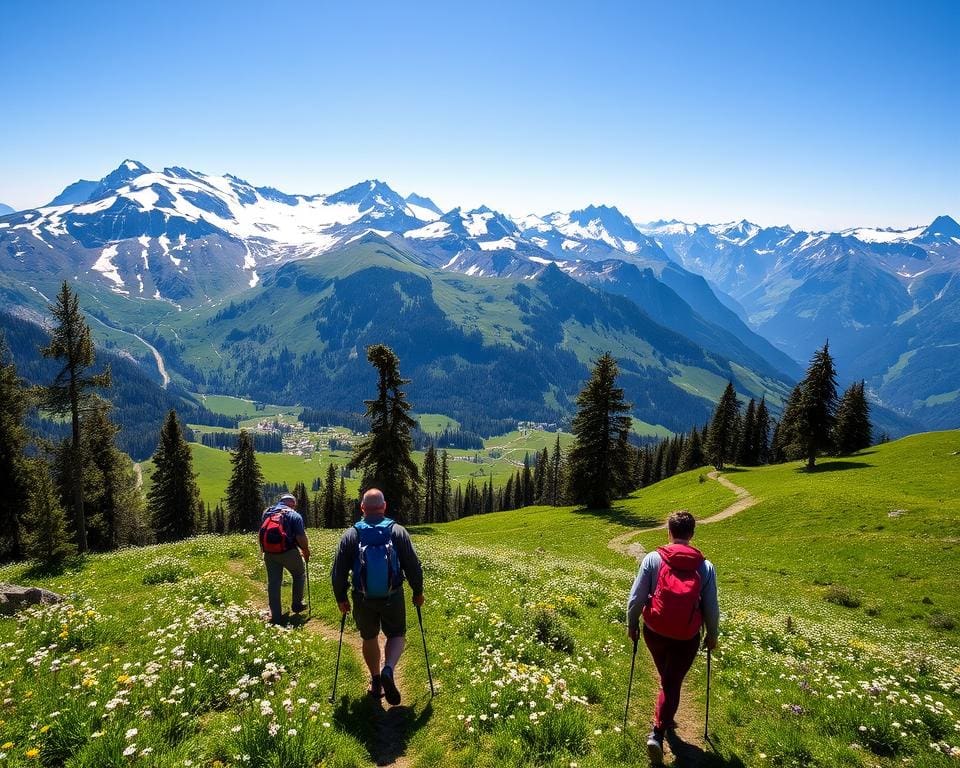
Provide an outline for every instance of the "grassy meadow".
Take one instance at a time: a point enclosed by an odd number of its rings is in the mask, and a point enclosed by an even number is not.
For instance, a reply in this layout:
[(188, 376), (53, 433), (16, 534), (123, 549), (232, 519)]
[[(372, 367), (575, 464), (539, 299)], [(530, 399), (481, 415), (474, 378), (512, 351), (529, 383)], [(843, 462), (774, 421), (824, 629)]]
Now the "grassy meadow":
[[(960, 602), (956, 588), (960, 432), (917, 435), (841, 461), (824, 460), (815, 474), (799, 472), (796, 464), (726, 473), (758, 497), (759, 504), (723, 522), (699, 527), (695, 541), (718, 567), (722, 612), (720, 646), (714, 654), (710, 724), (714, 751), (701, 741), (706, 686), (702, 654), (688, 678), (676, 760), (668, 748), (668, 763), (680, 766), (952, 766), (960, 756)], [(312, 531), (314, 619), (304, 627), (264, 628), (255, 609), (265, 602), (254, 536), (202, 537), (181, 543), (90, 557), (58, 575), (39, 575), (17, 565), (0, 569), (0, 581), (35, 583), (71, 596), (69, 604), (33, 610), (0, 622), (0, 759), (5, 765), (144, 766), (370, 766), (377, 755), (377, 709), (366, 699), (360, 660), (345, 648), (337, 703), (327, 704), (336, 644), (327, 637), (338, 622), (326, 577), (338, 531)], [(611, 538), (629, 532), (648, 549), (665, 541), (664, 531), (641, 532), (682, 507), (702, 518), (723, 510), (735, 495), (699, 472), (682, 474), (632, 495), (607, 511), (531, 508), (412, 529), (427, 574), (427, 600), (423, 613), (438, 696), (430, 701), (415, 612), (408, 612), (410, 646), (403, 660), (405, 706), (397, 712), (402, 750), (413, 768), (607, 767), (645, 765), (644, 741), (656, 686), (641, 644), (628, 732), (620, 730), (631, 655), (622, 615), (636, 562), (607, 546)]]

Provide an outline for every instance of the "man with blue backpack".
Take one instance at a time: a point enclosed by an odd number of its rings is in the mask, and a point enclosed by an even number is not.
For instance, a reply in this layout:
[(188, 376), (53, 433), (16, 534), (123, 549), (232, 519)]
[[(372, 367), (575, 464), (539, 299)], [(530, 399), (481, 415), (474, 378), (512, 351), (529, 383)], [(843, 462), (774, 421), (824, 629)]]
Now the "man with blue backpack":
[[(362, 652), (371, 676), (369, 695), (378, 698), (384, 696), (390, 705), (400, 704), (401, 696), (394, 679), (394, 671), (405, 646), (406, 616), (402, 583), (405, 577), (410, 583), (413, 604), (419, 608), (424, 603), (422, 567), (407, 530), (386, 516), (387, 507), (382, 491), (372, 487), (364, 494), (361, 504), (362, 519), (344, 533), (339, 543), (331, 573), (334, 594), (343, 615), (352, 611), (347, 591), (352, 585), (353, 597), (353, 616), (362, 639)], [(386, 637), (382, 669), (379, 636), (381, 630)]]
[(267, 508), (262, 514), (259, 541), (267, 574), (267, 590), (272, 624), (282, 624), (285, 618), (281, 604), (281, 588), (284, 570), (290, 571), (292, 580), (292, 613), (302, 613), (308, 607), (303, 601), (306, 578), (305, 563), (309, 561), (310, 551), (303, 518), (296, 510), (296, 497), (288, 493), (280, 497), (276, 505)]

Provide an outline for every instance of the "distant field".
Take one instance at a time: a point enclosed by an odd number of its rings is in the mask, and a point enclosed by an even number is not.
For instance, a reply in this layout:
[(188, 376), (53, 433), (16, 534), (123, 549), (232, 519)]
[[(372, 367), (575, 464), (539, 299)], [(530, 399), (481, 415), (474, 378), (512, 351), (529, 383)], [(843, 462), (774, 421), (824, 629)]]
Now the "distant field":
[(447, 429), (454, 430), (460, 428), (460, 422), (450, 417), (440, 414), (420, 414), (416, 416), (421, 431), (431, 434), (439, 433)]
[(235, 397), (222, 395), (209, 395), (195, 395), (207, 409), (215, 413), (233, 417), (238, 417), (248, 419), (277, 415), (283, 413), (292, 413), (299, 414), (303, 409), (298, 406), (263, 405), (262, 409), (258, 409), (253, 401)]

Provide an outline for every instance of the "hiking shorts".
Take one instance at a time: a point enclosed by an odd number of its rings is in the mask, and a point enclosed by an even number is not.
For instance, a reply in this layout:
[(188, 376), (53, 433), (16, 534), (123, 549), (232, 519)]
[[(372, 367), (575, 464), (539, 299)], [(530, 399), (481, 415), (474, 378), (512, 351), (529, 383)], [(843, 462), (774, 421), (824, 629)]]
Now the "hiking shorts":
[(353, 592), (353, 617), (362, 639), (367, 640), (376, 638), (381, 631), (388, 638), (400, 637), (405, 636), (406, 628), (406, 620), (404, 590), (401, 588), (387, 598), (365, 598), (357, 592)]

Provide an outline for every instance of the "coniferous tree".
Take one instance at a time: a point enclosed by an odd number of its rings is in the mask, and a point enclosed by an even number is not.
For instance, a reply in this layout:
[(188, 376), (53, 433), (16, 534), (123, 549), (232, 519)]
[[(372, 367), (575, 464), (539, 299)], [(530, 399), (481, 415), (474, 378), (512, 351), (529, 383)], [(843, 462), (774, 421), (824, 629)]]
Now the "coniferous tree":
[(65, 361), (52, 383), (41, 390), (41, 402), (44, 409), (59, 415), (71, 415), (71, 456), (67, 465), (69, 469), (69, 488), (78, 550), (81, 554), (87, 551), (87, 537), (83, 487), (84, 463), (82, 453), (80, 419), (94, 388), (110, 387), (111, 380), (109, 368), (99, 374), (87, 373), (94, 363), (94, 346), (90, 330), (80, 310), (78, 297), (64, 280), (54, 305), (50, 309), (56, 322), (49, 344), (40, 350), (44, 357)]
[(29, 392), (20, 378), (12, 361), (8, 361), (8, 349), (1, 333), (0, 336), (0, 487), (3, 491), (0, 495), (0, 540), (0, 555), (7, 554), (16, 559), (23, 558), (24, 550), (21, 534), (21, 514), (27, 506), (30, 483), (30, 467), (25, 455), (29, 434), (24, 422), (30, 403)]
[(511, 474), (508, 478), (503, 490), (503, 501), (501, 507), (504, 510), (510, 510), (514, 508), (513, 503), (514, 499), (513, 484), (513, 477)]
[(448, 455), (446, 450), (441, 452), (440, 461), (439, 479), (438, 494), (438, 522), (446, 522), (451, 520), (450, 478), (448, 464)]
[(757, 407), (754, 422), (754, 433), (752, 438), (754, 449), (754, 454), (757, 464), (766, 464), (769, 460), (770, 432), (770, 416), (765, 401), (765, 397), (762, 397)]
[(230, 532), (259, 530), (264, 505), (263, 486), (263, 475), (255, 454), (253, 441), (246, 430), (241, 430), (236, 448), (231, 454), (232, 473), (227, 492), (227, 506), (229, 517)]
[(798, 419), (794, 429), (806, 459), (808, 471), (814, 469), (817, 454), (832, 448), (832, 435), (837, 404), (837, 390), (835, 366), (827, 343), (815, 353), (808, 368), (805, 379), (798, 385), (801, 389)]
[(227, 523), (226, 514), (222, 504), (218, 503), (215, 510), (215, 519), (216, 533), (223, 534), (227, 533)]
[(707, 462), (701, 441), (700, 432), (697, 428), (693, 428), (685, 443), (679, 466), (677, 471), (684, 472), (705, 466)]
[(417, 423), (409, 414), (411, 407), (402, 388), (408, 381), (400, 377), (398, 356), (388, 347), (379, 343), (367, 347), (367, 359), (378, 371), (378, 395), (376, 399), (365, 401), (367, 418), (370, 424), (370, 435), (355, 448), (348, 468), (363, 468), (362, 491), (375, 486), (383, 491), (393, 518), (403, 525), (416, 510), (411, 507), (420, 478), (418, 468), (411, 457), (412, 445), (411, 434)]
[(541, 451), (536, 452), (536, 456), (533, 479), (534, 484), (533, 499), (534, 503), (545, 504), (544, 491), (546, 484), (546, 479), (547, 467), (549, 463), (549, 455), (546, 447)]
[(435, 447), (432, 442), (428, 447), (425, 454), (423, 468), (424, 492), (424, 522), (429, 524), (437, 521), (437, 508), (438, 480), (437, 455)]
[(337, 499), (337, 490), (336, 467), (332, 462), (328, 465), (321, 508), (322, 512), (323, 527), (330, 529), (334, 529), (338, 527), (342, 520), (342, 511), (338, 510)]
[(454, 515), (457, 519), (463, 516), (463, 495), (459, 483), (454, 493), (453, 506)]
[[(158, 446), (153, 458), (154, 468), (152, 484), (147, 496), (148, 509), (157, 540), (161, 542), (178, 540), (195, 534), (200, 498), (195, 475), (192, 468), (192, 457), (189, 444), (185, 440), (175, 411), (171, 409), (161, 429)], [(245, 524), (244, 518), (239, 517), (241, 524)]]
[(94, 548), (108, 550), (131, 544), (145, 544), (146, 528), (143, 498), (138, 486), (138, 475), (131, 458), (116, 446), (116, 439), (119, 429), (109, 418), (109, 403), (94, 400), (92, 406), (81, 419), (82, 453), (86, 467), (84, 492), (90, 539)]
[(559, 431), (556, 436), (554, 450), (551, 460), (551, 469), (552, 485), (550, 494), (551, 498), (550, 503), (554, 506), (559, 506), (563, 495), (563, 489), (565, 486), (563, 474), (563, 458), (560, 443)]
[(525, 452), (521, 482), (522, 494), (522, 506), (529, 506), (533, 503), (535, 487), (531, 470), (531, 465), (529, 452)]
[(336, 506), (340, 513), (340, 517), (338, 523), (338, 528), (345, 528), (353, 524), (352, 515), (352, 504), (348, 502), (345, 480), (341, 473), (336, 496)]
[(869, 404), (865, 395), (865, 382), (861, 380), (852, 384), (844, 393), (838, 407), (834, 435), (835, 450), (840, 455), (849, 455), (865, 449), (872, 444), (872, 427), (869, 416)]
[(297, 510), (303, 519), (306, 527), (310, 527), (313, 525), (312, 514), (310, 503), (310, 499), (305, 485), (302, 481), (298, 481), (295, 485), (292, 493), (297, 498)]
[(708, 460), (718, 470), (722, 470), (727, 462), (734, 458), (733, 454), (736, 446), (738, 422), (739, 418), (739, 402), (731, 380), (727, 386), (716, 408), (709, 428), (708, 437), (705, 449)]
[(577, 398), (578, 411), (573, 420), (572, 429), (575, 440), (569, 456), (569, 489), (572, 500), (592, 508), (609, 508), (611, 499), (629, 491), (629, 458), (627, 437), (631, 428), (630, 405), (623, 400), (623, 389), (616, 386), (618, 364), (608, 352), (597, 360), (590, 378)]
[(64, 560), (77, 552), (77, 547), (70, 539), (67, 528), (66, 516), (56, 489), (47, 466), (42, 460), (36, 459), (29, 463), (30, 486), (27, 505), (24, 514), (23, 546), (27, 556), (36, 560), (45, 568), (54, 569), (60, 566)]
[(736, 463), (742, 466), (756, 466), (759, 462), (755, 443), (756, 433), (756, 402), (752, 397), (748, 404), (739, 432), (739, 436), (736, 453)]

